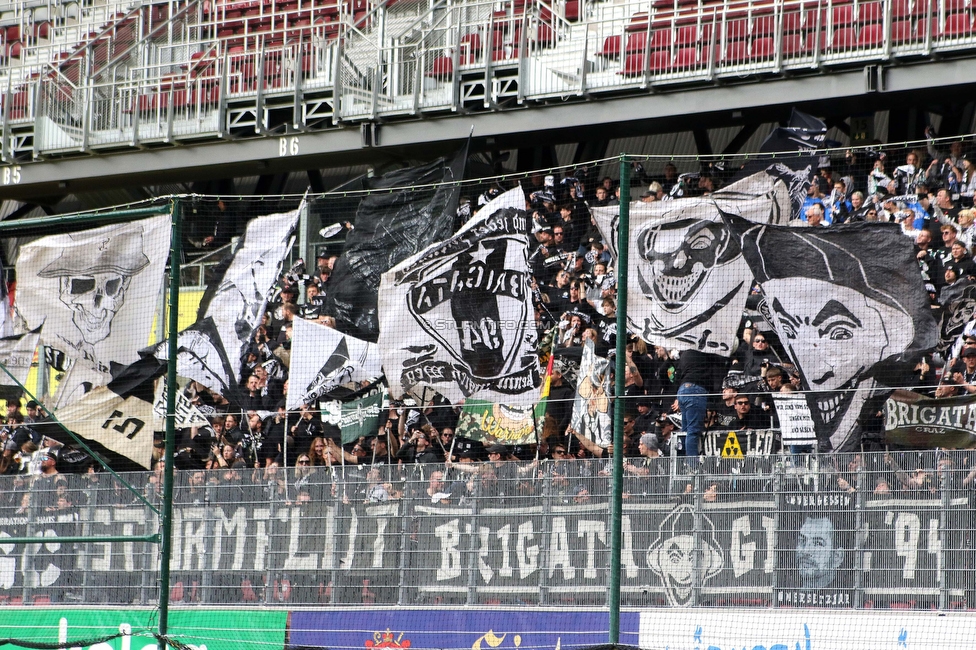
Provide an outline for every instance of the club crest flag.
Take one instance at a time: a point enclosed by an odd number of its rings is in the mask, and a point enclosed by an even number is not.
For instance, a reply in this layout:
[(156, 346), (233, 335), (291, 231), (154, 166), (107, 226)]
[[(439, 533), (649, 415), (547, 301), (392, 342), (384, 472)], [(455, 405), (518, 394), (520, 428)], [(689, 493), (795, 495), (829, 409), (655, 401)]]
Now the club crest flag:
[(429, 247), (383, 274), (380, 289), (380, 347), (392, 397), (399, 398), (405, 393), (428, 386), (456, 404), (470, 397), (517, 406), (531, 406), (537, 401), (540, 378), (527, 252), (531, 218), (523, 211), (525, 200), (521, 188), (516, 188), (489, 202), (450, 239)]
[(379, 391), (369, 396), (341, 404), (340, 428), (342, 444), (348, 444), (360, 438), (375, 434), (378, 428), (384, 400), (387, 397), (385, 391)]
[(594, 342), (588, 338), (583, 348), (578, 376), (577, 388), (571, 420), (571, 428), (600, 446), (606, 448), (613, 442), (610, 408), (610, 400), (611, 386), (610, 382), (611, 366), (609, 360), (596, 356)]
[(138, 351), (149, 343), (152, 325), (163, 286), (164, 272), (170, 241), (170, 216), (162, 215), (123, 224), (115, 224), (72, 233), (46, 236), (21, 247), (16, 266), (18, 282), (15, 307), (32, 331), (42, 326), (41, 342), (52, 349), (53, 358), (78, 362), (104, 375), (110, 373), (112, 363), (128, 365), (138, 360)]
[(57, 418), (63, 425), (84, 440), (96, 453), (105, 450), (123, 457), (143, 468), (150, 469), (154, 424), (153, 401), (155, 380), (165, 373), (166, 366), (150, 356), (141, 359), (125, 369), (107, 385), (97, 387), (79, 399), (57, 411)]
[[(723, 356), (731, 355), (752, 278), (737, 240), (723, 224), (722, 214), (729, 213), (757, 223), (785, 224), (790, 220), (810, 182), (810, 162), (797, 172), (781, 162), (751, 174), (721, 190), (707, 196), (648, 203), (635, 202), (630, 205), (630, 249), (628, 271), (628, 328), (649, 343), (677, 350), (695, 349)], [(590, 208), (613, 258), (617, 259), (619, 206)]]
[(301, 404), (314, 404), (343, 384), (374, 379), (383, 374), (380, 356), (376, 345), (344, 334), (332, 328), (296, 317), (293, 323), (292, 350), (289, 380), (289, 392), (286, 405), (289, 410), (297, 409)]
[(26, 333), (0, 338), (0, 360), (7, 372), (0, 371), (0, 386), (21, 386), (26, 382), (33, 362), (34, 355), (40, 336), (40, 328)]
[(293, 241), (292, 235), (302, 207), (290, 212), (259, 217), (250, 221), (230, 260), (221, 280), (213, 291), (208, 290), (200, 304), (199, 318), (212, 318), (235, 380), (240, 372), (242, 353), (265, 310), (268, 296), (280, 273), (284, 259), (291, 249)]

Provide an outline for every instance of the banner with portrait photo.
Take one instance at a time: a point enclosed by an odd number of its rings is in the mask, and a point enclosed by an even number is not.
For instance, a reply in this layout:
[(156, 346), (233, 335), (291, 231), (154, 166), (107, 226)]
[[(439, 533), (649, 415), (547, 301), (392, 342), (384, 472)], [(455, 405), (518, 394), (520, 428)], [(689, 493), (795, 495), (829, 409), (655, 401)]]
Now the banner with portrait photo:
[(528, 239), (532, 221), (523, 209), (525, 200), (521, 188), (516, 188), (487, 203), (453, 238), (433, 245), (402, 262), (382, 276), (380, 291), (380, 347), (392, 397), (399, 398), (405, 393), (429, 387), (456, 404), (469, 397), (522, 406), (532, 405), (538, 398), (540, 375), (528, 253)]
[(116, 224), (65, 234), (45, 236), (21, 247), (16, 266), (18, 280), (15, 307), (30, 331), (42, 327), (41, 342), (52, 349), (51, 358), (60, 361), (62, 371), (72, 361), (92, 370), (91, 376), (103, 384), (111, 378), (112, 364), (127, 365), (138, 360), (138, 351), (148, 344), (162, 289), (170, 239), (170, 216), (160, 215), (123, 224)]
[(775, 607), (819, 607), (848, 608), (853, 606), (853, 577), (855, 573), (855, 495), (847, 492), (818, 491), (797, 491), (786, 493), (783, 497), (784, 510), (780, 515), (777, 549)]
[[(630, 241), (628, 299), (628, 328), (649, 343), (680, 351), (693, 349), (728, 357), (732, 353), (745, 302), (752, 285), (752, 275), (741, 253), (740, 241), (724, 225), (723, 215), (732, 214), (754, 223), (786, 224), (793, 216), (793, 212), (810, 181), (811, 165), (809, 161), (798, 172), (781, 163), (769, 166), (707, 196), (648, 203), (637, 201), (630, 205)], [(589, 208), (613, 258), (617, 259), (619, 206)]]

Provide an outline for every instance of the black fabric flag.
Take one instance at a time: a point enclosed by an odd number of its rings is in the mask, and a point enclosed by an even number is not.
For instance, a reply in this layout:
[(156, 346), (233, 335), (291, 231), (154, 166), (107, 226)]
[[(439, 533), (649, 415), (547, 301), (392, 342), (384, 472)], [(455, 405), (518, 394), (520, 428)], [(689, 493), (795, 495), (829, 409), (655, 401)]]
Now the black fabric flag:
[(760, 147), (760, 152), (778, 152), (820, 149), (826, 146), (827, 125), (817, 118), (799, 111), (794, 108), (792, 112), (788, 126), (775, 128), (767, 137)]
[(377, 341), (379, 330), (377, 293), (382, 274), (403, 260), (434, 243), (448, 239), (453, 233), (461, 188), (453, 183), (462, 179), (467, 152), (466, 146), (451, 159), (442, 158), (425, 165), (398, 170), (374, 179), (364, 179), (364, 190), (400, 189), (390, 192), (373, 192), (362, 199), (357, 210), (354, 225), (330, 279), (324, 312), (336, 318), (336, 329), (371, 342)]
[[(146, 356), (115, 374), (115, 378), (106, 386), (97, 387), (73, 403), (58, 410), (56, 416), (61, 423), (85, 441), (92, 450), (106, 458), (113, 469), (120, 470), (150, 467), (154, 425), (153, 403), (155, 381), (165, 373), (166, 365), (152, 356)], [(43, 429), (43, 433), (70, 445), (76, 442), (59, 427), (47, 424)]]
[(726, 214), (728, 226), (742, 238), (742, 253), (762, 290), (765, 303), (762, 308), (791, 359), (801, 373), (819, 444), (825, 450), (845, 451), (856, 447), (860, 440), (858, 418), (865, 401), (892, 370), (894, 363), (912, 361), (937, 344), (939, 334), (917, 266), (911, 238), (906, 238), (897, 224), (860, 223), (816, 229), (759, 225)]

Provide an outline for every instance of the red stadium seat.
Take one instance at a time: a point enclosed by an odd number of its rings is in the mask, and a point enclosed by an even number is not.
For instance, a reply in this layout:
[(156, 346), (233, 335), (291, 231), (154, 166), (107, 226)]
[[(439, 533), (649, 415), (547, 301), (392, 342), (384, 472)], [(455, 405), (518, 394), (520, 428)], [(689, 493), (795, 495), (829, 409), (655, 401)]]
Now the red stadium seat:
[[(621, 43), (622, 37), (619, 35), (613, 35), (606, 38), (601, 49), (597, 54), (600, 56), (611, 59), (618, 59), (621, 53)], [(493, 49), (499, 49), (497, 46)]]
[(669, 51), (656, 51), (651, 53), (649, 68), (651, 72), (663, 72), (668, 71), (671, 67), (671, 56)]
[(453, 63), (450, 57), (441, 56), (434, 59), (432, 63), (431, 70), (426, 73), (426, 76), (441, 80), (445, 80), (450, 79), (453, 74)]
[(914, 40), (914, 28), (911, 19), (905, 19), (903, 20), (897, 20), (892, 22), (891, 34), (893, 43), (898, 44), (908, 42)]
[(967, 11), (948, 15), (942, 32), (942, 36), (971, 36), (973, 33), (973, 20), (971, 15)]
[(630, 77), (639, 76), (645, 73), (644, 58), (643, 54), (628, 54), (625, 58), (623, 68), (618, 72), (621, 76)]
[(764, 37), (754, 39), (750, 55), (753, 60), (762, 59), (771, 59), (775, 52), (775, 43), (773, 37)]
[(854, 4), (834, 4), (832, 8), (832, 24), (834, 28), (850, 26), (854, 23)]
[(745, 61), (749, 55), (749, 50), (748, 41), (742, 40), (734, 40), (727, 43), (724, 60), (729, 63), (740, 63)]
[(698, 62), (697, 48), (693, 47), (684, 47), (677, 50), (674, 64), (676, 68), (687, 68), (694, 67)]
[(729, 41), (748, 38), (750, 34), (750, 30), (748, 20), (743, 18), (738, 18), (736, 19), (728, 20), (725, 25), (725, 30), (726, 40)]
[(883, 25), (875, 23), (863, 27), (858, 34), (858, 45), (862, 47), (880, 47), (884, 41), (884, 34)]
[(854, 28), (847, 27), (834, 30), (831, 49), (838, 50), (845, 50), (850, 49), (856, 46), (859, 40), (857, 35), (857, 31)]
[(774, 34), (776, 30), (776, 20), (775, 16), (767, 15), (759, 16), (754, 20), (751, 32), (753, 36), (768, 36)]
[(858, 5), (857, 18), (858, 23), (864, 25), (872, 23), (879, 23), (883, 21), (884, 11), (882, 2), (875, 0), (868, 2), (864, 2)]
[(784, 34), (782, 38), (782, 51), (785, 56), (794, 56), (802, 54), (808, 51), (803, 47), (802, 36), (799, 34)]
[(644, 51), (647, 40), (646, 32), (642, 33), (630, 33), (627, 38), (626, 51), (627, 54), (640, 53)]

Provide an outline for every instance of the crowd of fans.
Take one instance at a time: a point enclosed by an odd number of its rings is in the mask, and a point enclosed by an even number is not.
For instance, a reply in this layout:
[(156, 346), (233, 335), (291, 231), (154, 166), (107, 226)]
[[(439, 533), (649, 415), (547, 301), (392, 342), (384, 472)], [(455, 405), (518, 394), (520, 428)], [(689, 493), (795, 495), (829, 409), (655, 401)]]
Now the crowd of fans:
[[(184, 394), (209, 417), (209, 424), (179, 431), (177, 468), (199, 470), (303, 471), (302, 467), (434, 463), (490, 465), (498, 460), (605, 457), (612, 452), (570, 428), (575, 386), (571, 381), (573, 361), (586, 340), (593, 340), (598, 356), (614, 357), (617, 337), (615, 268), (588, 208), (619, 202), (620, 184), (585, 165), (561, 177), (539, 173), (521, 181), (533, 223), (530, 257), (536, 322), (544, 354), (556, 355), (544, 428), (536, 444), (517, 446), (483, 445), (473, 435), (463, 439), (455, 435), (462, 404), (451, 404), (438, 396), (421, 405), (409, 399), (391, 404), (376, 434), (342, 445), (338, 426), (323, 418), (318, 404), (307, 404), (291, 414), (285, 410), (293, 319), (304, 318), (335, 327), (337, 322), (324, 311), (338, 255), (324, 248), (310, 269), (284, 273), (242, 359), (239, 397), (233, 402), (191, 381)], [(976, 276), (972, 253), (976, 229), (972, 207), (976, 174), (963, 142), (952, 142), (944, 152), (935, 145), (907, 152), (849, 151), (841, 158), (816, 158), (819, 170), (800, 215), (791, 225), (828, 228), (851, 222), (896, 222), (917, 244), (919, 269), (929, 289), (934, 313), (945, 309)], [(682, 425), (676, 393), (690, 372), (709, 393), (703, 429), (748, 430), (779, 427), (771, 393), (801, 390), (805, 382), (757, 311), (759, 296), (754, 288), (741, 322), (738, 344), (730, 358), (696, 368), (692, 357), (627, 336), (625, 374), (624, 455), (634, 460), (690, 452), (673, 432)], [(8, 400), (0, 473), (41, 473), (44, 455), (59, 456), (60, 443), (43, 435), (37, 403)], [(937, 396), (976, 392), (976, 330), (970, 322), (960, 343), (948, 359), (930, 355), (897, 382)], [(670, 162), (655, 176), (638, 163), (633, 168), (631, 196), (647, 203), (712, 193), (727, 184), (737, 171), (719, 163), (705, 164), (699, 171), (681, 174)], [(883, 431), (879, 408), (862, 422), (868, 448)], [(504, 189), (495, 186), (478, 197), (462, 198), (461, 211), (472, 213)], [(154, 460), (162, 458), (162, 441), (157, 439)], [(643, 472), (629, 459), (629, 472)]]

